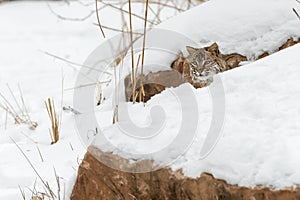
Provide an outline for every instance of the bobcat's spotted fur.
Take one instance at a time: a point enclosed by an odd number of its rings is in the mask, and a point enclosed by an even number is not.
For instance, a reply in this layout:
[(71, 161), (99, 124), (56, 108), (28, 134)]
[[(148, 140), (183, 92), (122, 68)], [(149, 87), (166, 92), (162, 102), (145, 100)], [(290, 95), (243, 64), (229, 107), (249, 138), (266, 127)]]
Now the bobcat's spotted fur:
[(195, 48), (187, 46), (186, 48), (189, 54), (187, 58), (187, 62), (189, 63), (190, 67), (190, 74), (194, 82), (204, 82), (210, 84), (213, 80), (213, 75), (214, 75), (224, 70), (221, 69), (222, 65), (220, 65), (211, 53), (203, 48)]

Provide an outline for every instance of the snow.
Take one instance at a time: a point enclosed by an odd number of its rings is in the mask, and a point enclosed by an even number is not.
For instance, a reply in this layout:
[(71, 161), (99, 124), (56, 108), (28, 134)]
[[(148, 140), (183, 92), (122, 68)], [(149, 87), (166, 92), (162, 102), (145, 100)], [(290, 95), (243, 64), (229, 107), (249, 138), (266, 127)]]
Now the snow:
[(300, 6), (296, 1), (290, 0), (266, 0), (262, 1), (256, 0), (252, 1), (246, 0), (229, 0), (227, 1), (216, 0), (205, 2), (205, 3), (167, 21), (158, 27), (181, 33), (198, 42), (200, 47), (217, 41), (222, 52), (227, 53), (238, 52), (250, 58), (254, 58), (260, 55), (265, 51), (272, 52), (278, 48), (277, 44), (281, 44), (291, 37), (295, 38), (299, 37), (299, 29), (300, 25), (298, 20), (292, 10), (292, 8), (296, 8)]
[[(120, 129), (115, 125), (111, 125), (112, 105), (112, 96), (105, 94), (108, 99), (99, 108), (100, 118), (103, 123), (103, 135), (117, 147), (128, 152), (147, 155), (168, 146), (172, 141), (182, 121), (183, 109), (174, 94), (183, 90), (192, 91), (195, 95), (199, 115), (196, 135), (184, 155), (170, 166), (174, 169), (182, 168), (185, 174), (192, 177), (197, 177), (203, 172), (208, 172), (231, 183), (246, 186), (264, 185), (279, 188), (298, 185), (300, 181), (299, 166), (299, 119), (300, 115), (299, 98), (299, 59), (300, 45), (274, 54), (264, 59), (247, 64), (242, 67), (220, 74), (226, 97), (226, 116), (223, 126), (222, 136), (212, 152), (204, 160), (199, 157), (202, 144), (209, 128), (213, 113), (210, 91), (206, 88), (196, 90), (186, 84), (179, 87), (169, 89), (151, 99), (147, 104), (127, 104), (131, 121), (139, 127), (148, 126), (151, 122), (150, 110), (156, 105), (164, 108), (165, 122), (159, 135), (150, 140), (141, 142), (120, 133)], [(78, 72), (67, 64), (44, 54), (46, 51), (80, 64), (87, 58), (91, 51), (103, 42), (98, 27), (94, 26), (95, 18), (76, 22), (60, 20), (52, 14), (45, 2), (13, 2), (0, 5), (0, 22), (1, 26), (0, 49), (1, 58), (0, 91), (11, 100), (6, 84), (8, 84), (19, 98), (18, 84), (20, 84), (32, 120), (37, 121), (39, 125), (35, 131), (30, 131), (26, 125), (14, 125), (10, 119), (5, 130), (5, 113), (0, 110), (0, 199), (21, 199), (21, 194), (18, 187), (32, 189), (37, 176), (11, 139), (15, 140), (29, 158), (43, 179), (48, 181), (55, 191), (56, 183), (53, 167), (66, 186), (66, 193), (70, 194), (75, 179), (78, 166), (86, 150), (76, 131), (74, 119), (71, 113), (62, 113), (61, 139), (56, 145), (50, 145), (51, 140), (49, 134), (50, 123), (46, 111), (44, 102), (49, 96), (54, 98), (59, 114), (62, 89), (62, 77), (64, 77), (64, 88), (73, 88)], [(252, 59), (265, 51), (272, 52), (290, 37), (299, 38), (300, 22), (290, 9), (300, 7), (295, 1), (289, 0), (227, 0), (212, 0), (170, 19), (158, 26), (184, 35), (197, 43), (199, 47), (217, 42), (223, 53), (239, 52)], [(49, 4), (55, 11), (69, 17), (87, 16), (89, 8), (84, 9), (81, 5), (72, 2), (70, 7), (61, 2)], [(64, 90), (63, 106), (72, 106), (73, 90)], [(172, 152), (166, 152), (171, 156), (167, 158), (164, 154), (156, 157), (156, 163), (168, 163), (173, 161)], [(119, 25), (115, 18), (106, 19), (102, 23)], [(184, 49), (184, 42), (171, 51), (177, 52)], [(37, 189), (43, 191), (41, 181), (37, 180)], [(164, 63), (169, 63), (174, 57), (165, 57)], [(112, 10), (105, 10), (101, 15), (111, 14)], [(39, 149), (44, 161), (40, 158)], [(113, 32), (107, 32), (111, 37)], [(186, 111), (192, 111), (190, 106)], [(30, 195), (29, 189), (26, 195)]]

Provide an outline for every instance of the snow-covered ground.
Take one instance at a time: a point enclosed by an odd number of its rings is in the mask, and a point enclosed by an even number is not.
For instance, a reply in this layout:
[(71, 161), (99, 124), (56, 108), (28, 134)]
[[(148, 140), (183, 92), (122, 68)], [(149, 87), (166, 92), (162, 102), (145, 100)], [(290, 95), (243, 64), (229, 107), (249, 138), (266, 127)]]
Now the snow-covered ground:
[[(75, 62), (82, 63), (91, 50), (100, 44), (98, 29), (89, 22), (73, 22), (58, 20), (50, 11), (45, 2), (14, 2), (0, 4), (0, 23), (2, 27), (0, 33), (1, 70), (0, 77), (0, 92), (11, 100), (6, 83), (14, 91), (17, 98), (19, 98), (18, 83), (23, 91), (26, 105), (32, 120), (38, 122), (39, 125), (35, 131), (30, 131), (26, 125), (15, 125), (8, 115), (7, 125), (5, 125), (5, 113), (1, 109), (0, 138), (0, 155), (1, 159), (0, 170), (0, 199), (22, 199), (18, 186), (26, 191), (30, 195), (28, 188), (33, 189), (34, 182), (37, 176), (10, 138), (14, 139), (24, 151), (45, 181), (49, 181), (50, 185), (55, 187), (54, 167), (59, 176), (63, 178), (63, 183), (67, 184), (68, 180), (75, 174), (79, 163), (85, 152), (78, 138), (73, 125), (73, 116), (65, 113), (62, 120), (61, 139), (56, 145), (50, 145), (51, 141), (49, 131), (50, 123), (45, 108), (45, 100), (49, 97), (53, 97), (60, 114), (60, 107), (62, 88), (62, 77), (64, 77), (64, 88), (73, 88), (73, 80), (76, 76), (76, 71), (64, 63), (44, 54), (44, 50)], [(71, 9), (62, 3), (50, 4), (57, 9), (63, 9), (65, 14), (74, 17), (78, 14), (85, 16), (90, 10), (83, 10), (80, 5)], [(72, 90), (65, 90), (64, 95), (64, 105), (68, 106), (72, 104)], [(37, 180), (37, 189), (43, 191), (40, 180)], [(39, 156), (38, 148), (39, 148), (44, 161)]]
[[(59, 112), (62, 93), (62, 77), (64, 77), (64, 106), (72, 106), (72, 90), (65, 90), (74, 87), (77, 71), (67, 64), (42, 53), (46, 51), (80, 64), (84, 62), (87, 57), (102, 41), (98, 27), (94, 26), (95, 18), (77, 22), (60, 20), (51, 13), (46, 3), (40, 2), (14, 2), (0, 5), (0, 71), (0, 92), (10, 99), (7, 83), (19, 98), (18, 83), (22, 88), (27, 108), (33, 121), (37, 121), (39, 125), (35, 131), (30, 131), (26, 125), (15, 125), (11, 119), (5, 124), (5, 112), (0, 111), (0, 199), (21, 199), (21, 194), (18, 187), (32, 189), (37, 176), (10, 138), (14, 139), (27, 155), (41, 176), (55, 189), (56, 183), (53, 167), (68, 187), (70, 180), (75, 179), (77, 167), (86, 150), (76, 132), (72, 113), (62, 113), (61, 141), (54, 145), (50, 145), (49, 122), (44, 103), (47, 97), (53, 97)], [(182, 168), (186, 175), (197, 177), (202, 172), (208, 172), (231, 183), (248, 186), (260, 184), (279, 188), (298, 185), (300, 182), (298, 150), (300, 109), (299, 104), (299, 60), (300, 46), (298, 45), (263, 59), (220, 75), (225, 90), (226, 100), (226, 118), (223, 129), (223, 136), (214, 150), (206, 159), (202, 160), (198, 158), (205, 134), (208, 129), (212, 115), (211, 100), (207, 89), (194, 90), (197, 98), (200, 117), (197, 137), (190, 149), (173, 167), (175, 169)], [(252, 58), (266, 51), (272, 51), (290, 37), (299, 38), (300, 23), (292, 11), (293, 7), (300, 7), (295, 1), (289, 0), (266, 1), (252, 0), (212, 0), (166, 22), (158, 26), (186, 35), (201, 46), (217, 41), (223, 53), (238, 52)], [(169, 143), (172, 136), (168, 130), (176, 130), (178, 123), (177, 105), (172, 104), (172, 88), (155, 97), (144, 107), (139, 104), (129, 107), (136, 114), (134, 119), (137, 124), (147, 124), (149, 117), (148, 109), (155, 104), (165, 105), (168, 118), (165, 128), (167, 135), (162, 135), (162, 139), (157, 140), (156, 148)], [(134, 143), (119, 136), (118, 128), (110, 127), (104, 132), (114, 144), (129, 151), (149, 152), (150, 147), (143, 143)], [(70, 8), (63, 3), (50, 3), (54, 9), (65, 16), (78, 17), (89, 15), (89, 9), (73, 3)], [(119, 23), (111, 18), (104, 19), (103, 24)], [(107, 10), (100, 14), (114, 16), (111, 10)], [(37, 179), (37, 189), (43, 191), (41, 182)], [(111, 106), (109, 98), (103, 106)], [(39, 148), (44, 161), (40, 157), (38, 149)], [(168, 109), (174, 111), (168, 113)]]

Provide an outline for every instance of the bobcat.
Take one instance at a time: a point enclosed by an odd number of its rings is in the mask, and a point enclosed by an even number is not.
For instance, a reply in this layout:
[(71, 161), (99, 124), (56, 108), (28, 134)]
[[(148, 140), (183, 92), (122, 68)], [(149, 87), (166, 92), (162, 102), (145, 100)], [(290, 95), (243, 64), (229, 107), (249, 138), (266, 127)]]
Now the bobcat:
[(186, 48), (189, 54), (187, 58), (187, 62), (189, 63), (190, 67), (190, 75), (192, 78), (194, 82), (202, 83), (203, 82), (209, 85), (209, 84), (213, 82), (213, 76), (221, 71), (220, 66), (216, 61), (216, 59), (214, 59), (214, 55), (213, 55), (208, 51), (203, 48), (195, 48), (187, 46)]
[(213, 44), (207, 47), (201, 48), (195, 48), (187, 46), (186, 48), (189, 54), (186, 59), (181, 51), (177, 59), (171, 64), (171, 68), (178, 71), (184, 78), (196, 88), (204, 87), (212, 83), (214, 75), (220, 72), (223, 72), (235, 68), (239, 66), (240, 62), (247, 61), (247, 57), (237, 53), (226, 54), (222, 54), (219, 50), (217, 43), (213, 43)]

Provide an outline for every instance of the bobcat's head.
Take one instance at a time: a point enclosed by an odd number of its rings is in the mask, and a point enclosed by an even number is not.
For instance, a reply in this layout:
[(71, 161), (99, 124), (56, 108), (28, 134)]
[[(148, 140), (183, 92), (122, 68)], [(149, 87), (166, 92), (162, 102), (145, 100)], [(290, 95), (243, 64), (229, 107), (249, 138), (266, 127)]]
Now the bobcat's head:
[(187, 58), (188, 63), (190, 64), (190, 73), (194, 80), (199, 81), (205, 81), (211, 78), (214, 74), (218, 73), (218, 65), (213, 58), (212, 54), (204, 49), (205, 48), (195, 48), (187, 46), (186, 48), (189, 54)]

